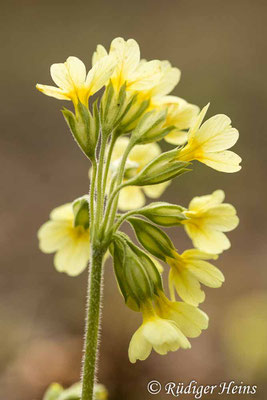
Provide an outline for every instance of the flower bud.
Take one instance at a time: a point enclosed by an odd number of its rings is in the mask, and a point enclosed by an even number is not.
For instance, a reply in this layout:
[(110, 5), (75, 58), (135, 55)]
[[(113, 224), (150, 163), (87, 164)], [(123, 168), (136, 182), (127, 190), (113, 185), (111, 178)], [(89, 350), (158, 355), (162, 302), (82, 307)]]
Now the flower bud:
[(165, 232), (164, 232), (159, 228), (157, 226), (153, 225), (148, 222), (138, 218), (132, 217), (128, 219), (136, 234), (138, 240), (147, 251), (156, 257), (164, 261), (166, 260), (166, 257), (173, 257), (173, 251), (175, 251), (175, 248), (172, 242)]
[(140, 120), (137, 126), (134, 130), (132, 134), (131, 140), (136, 144), (144, 144), (153, 142), (161, 139), (168, 134), (173, 127), (164, 128), (164, 123), (166, 119), (167, 111), (163, 110), (159, 112), (155, 111), (146, 112)]
[(47, 389), (44, 395), (43, 400), (57, 400), (59, 397), (64, 391), (63, 387), (60, 384), (56, 383), (52, 383)]
[(75, 227), (79, 226), (83, 226), (85, 228), (83, 229), (88, 229), (89, 225), (89, 195), (85, 195), (75, 200), (72, 204), (74, 216), (74, 225)]
[(97, 106), (97, 100), (93, 105), (93, 114), (91, 114), (90, 110), (80, 102), (78, 104), (76, 108), (76, 115), (69, 110), (65, 108), (62, 111), (64, 117), (72, 133), (74, 138), (83, 152), (89, 159), (94, 158), (95, 150), (97, 144), (99, 133), (99, 116)]
[(129, 182), (131, 185), (138, 186), (152, 185), (162, 183), (172, 179), (186, 172), (191, 170), (187, 168), (191, 163), (176, 160), (174, 156), (178, 153), (176, 149), (161, 154), (149, 163), (140, 171), (136, 177)]
[(185, 220), (187, 219), (183, 212), (186, 209), (178, 205), (174, 205), (166, 202), (154, 202), (138, 210), (138, 214), (142, 215), (147, 218), (154, 223), (163, 226), (167, 226), (167, 227), (179, 225)]

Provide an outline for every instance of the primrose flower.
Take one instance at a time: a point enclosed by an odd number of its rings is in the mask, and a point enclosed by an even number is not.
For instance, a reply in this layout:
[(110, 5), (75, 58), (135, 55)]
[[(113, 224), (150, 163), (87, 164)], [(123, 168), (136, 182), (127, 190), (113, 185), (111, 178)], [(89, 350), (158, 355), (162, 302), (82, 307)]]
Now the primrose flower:
[(200, 335), (202, 330), (207, 329), (209, 320), (208, 315), (196, 307), (192, 305), (182, 302), (170, 301), (161, 290), (158, 296), (155, 296), (156, 308), (156, 312), (160, 317), (165, 319), (174, 321), (185, 336), (190, 338), (194, 338)]
[(144, 360), (150, 355), (152, 348), (158, 353), (162, 355), (167, 354), (168, 351), (177, 351), (180, 347), (186, 349), (191, 347), (190, 343), (186, 337), (177, 326), (175, 322), (161, 318), (155, 313), (151, 304), (148, 302), (142, 305), (143, 323), (134, 334), (130, 342), (128, 355), (131, 362), (134, 363), (138, 360)]
[[(109, 54), (112, 58), (116, 60), (116, 66), (111, 77), (111, 81), (116, 91), (119, 90), (122, 85), (126, 82), (126, 90), (139, 91), (148, 90), (160, 77), (160, 62), (157, 60), (147, 62), (140, 59), (140, 49), (138, 44), (133, 38), (126, 41), (122, 38), (118, 37), (111, 42)], [(107, 51), (102, 45), (98, 45), (96, 50), (93, 55), (92, 61), (93, 67), (100, 61), (108, 55)]]
[(221, 190), (215, 190), (212, 194), (198, 197), (195, 197), (190, 203), (187, 211), (183, 212), (188, 219), (183, 220), (182, 222), (188, 235), (191, 239), (195, 247), (203, 251), (210, 253), (220, 253), (224, 250), (228, 249), (231, 245), (229, 240), (223, 232), (228, 232), (236, 228), (239, 222), (235, 208), (230, 204), (223, 203), (225, 196), (224, 192)]
[(205, 293), (201, 290), (200, 283), (201, 283), (209, 287), (216, 288), (220, 287), (224, 281), (224, 277), (220, 270), (205, 260), (212, 259), (217, 259), (217, 255), (208, 254), (196, 249), (185, 250), (180, 256), (176, 251), (173, 251), (173, 258), (169, 257), (166, 257), (166, 261), (169, 265), (171, 267), (169, 275), (169, 285), (171, 294), (173, 299), (175, 298), (174, 289), (175, 289), (180, 297), (187, 303), (196, 306), (205, 300)]
[(241, 169), (240, 163), (242, 159), (235, 153), (228, 150), (230, 148), (237, 142), (239, 134), (237, 130), (231, 126), (231, 122), (230, 118), (223, 114), (213, 116), (201, 125), (209, 106), (208, 104), (200, 113), (194, 124), (189, 131), (189, 135), (188, 142), (184, 148), (178, 151), (177, 155), (177, 159), (183, 161), (188, 161), (197, 160), (207, 165), (216, 170), (229, 173), (236, 172)]
[(188, 136), (188, 132), (186, 130), (190, 128), (195, 120), (199, 111), (199, 107), (195, 105), (190, 104), (183, 99), (176, 96), (158, 96), (153, 99), (152, 107), (160, 110), (167, 108), (167, 114), (166, 121), (164, 126), (174, 126), (174, 129), (167, 135), (164, 138), (168, 143), (176, 145), (180, 145), (184, 144), (187, 140)]
[[(122, 210), (130, 210), (135, 208), (142, 207), (145, 203), (145, 195), (151, 198), (156, 198), (160, 196), (169, 184), (169, 182), (164, 182), (156, 185), (140, 187), (136, 186), (129, 186), (122, 189), (119, 196), (119, 208)], [(154, 158), (159, 155), (161, 151), (159, 145), (155, 143), (140, 145), (135, 146), (131, 151), (128, 157), (124, 179), (124, 181), (138, 174), (140, 170)], [(129, 138), (119, 138), (114, 147), (111, 162), (111, 171), (116, 172), (117, 169), (124, 152), (129, 142)]]
[(74, 215), (73, 208), (71, 203), (67, 203), (54, 209), (50, 215), (50, 220), (43, 224), (38, 231), (39, 247), (45, 253), (56, 253), (54, 259), (54, 264), (57, 271), (66, 273), (71, 276), (75, 276), (80, 274), (87, 267), (89, 259), (89, 229), (88, 224), (74, 226)]
[(115, 62), (114, 58), (107, 56), (104, 57), (95, 64), (90, 71), (86, 75), (86, 68), (83, 62), (79, 58), (71, 56), (67, 59), (65, 63), (57, 63), (52, 65), (50, 69), (51, 77), (58, 87), (37, 84), (36, 86), (38, 90), (49, 96), (62, 100), (71, 100), (76, 107), (79, 101), (87, 107), (89, 97), (101, 89), (108, 81), (115, 67)]

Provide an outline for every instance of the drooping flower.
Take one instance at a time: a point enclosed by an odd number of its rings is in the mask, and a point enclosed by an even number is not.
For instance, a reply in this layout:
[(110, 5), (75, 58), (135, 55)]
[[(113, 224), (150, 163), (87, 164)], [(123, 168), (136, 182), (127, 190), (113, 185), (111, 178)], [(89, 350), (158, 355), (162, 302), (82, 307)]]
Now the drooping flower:
[(201, 289), (200, 283), (212, 288), (217, 288), (221, 286), (224, 281), (224, 277), (221, 271), (206, 260), (211, 259), (217, 259), (217, 255), (208, 254), (196, 249), (185, 250), (181, 255), (174, 251), (173, 252), (173, 258), (169, 257), (166, 257), (166, 261), (171, 268), (169, 274), (169, 285), (172, 299), (175, 299), (174, 288), (181, 298), (181, 299), (187, 303), (196, 306), (205, 300), (205, 293)]
[[(140, 187), (136, 186), (129, 186), (122, 189), (119, 196), (119, 208), (122, 210), (129, 210), (141, 207), (145, 204), (145, 195), (151, 198), (156, 198), (160, 196), (168, 185), (168, 181), (157, 185)], [(138, 174), (143, 167), (154, 158), (161, 153), (159, 145), (155, 143), (140, 145), (135, 146), (131, 151), (128, 157), (124, 179), (126, 180)], [(123, 137), (118, 139), (114, 147), (111, 162), (111, 170), (115, 173), (125, 150), (129, 142), (128, 138)]]
[(153, 348), (158, 353), (162, 355), (167, 354), (168, 351), (177, 351), (180, 347), (186, 349), (191, 347), (190, 343), (186, 337), (181, 331), (175, 322), (161, 318), (155, 313), (151, 304), (148, 302), (142, 305), (143, 323), (134, 334), (130, 342), (129, 349), (129, 358), (132, 363), (134, 363), (138, 360), (145, 360), (150, 354)]
[(115, 67), (115, 62), (114, 58), (107, 56), (104, 57), (92, 67), (90, 71), (86, 75), (86, 68), (83, 62), (76, 57), (70, 56), (65, 63), (57, 63), (52, 65), (50, 69), (51, 77), (58, 87), (38, 84), (36, 86), (38, 90), (49, 96), (62, 100), (71, 100), (76, 107), (79, 101), (87, 107), (89, 97), (101, 89), (108, 81)]
[(215, 190), (212, 194), (203, 196), (195, 197), (190, 203), (188, 209), (184, 213), (188, 219), (183, 220), (182, 224), (183, 224), (188, 235), (191, 239), (195, 247), (207, 253), (220, 253), (224, 250), (228, 249), (231, 245), (229, 240), (223, 232), (228, 232), (236, 228), (239, 222), (235, 208), (230, 204), (223, 203), (225, 196), (224, 192), (221, 190)]
[(54, 264), (57, 271), (66, 273), (71, 276), (79, 275), (88, 265), (90, 251), (89, 248), (89, 227), (85, 228), (83, 225), (74, 226), (74, 217), (73, 208), (71, 203), (67, 203), (54, 209), (50, 215), (50, 220), (43, 224), (38, 231), (39, 247), (45, 253), (56, 253), (54, 259)]
[(219, 114), (212, 117), (201, 125), (209, 106), (209, 105), (203, 108), (189, 132), (188, 142), (184, 148), (178, 151), (177, 155), (177, 159), (183, 161), (190, 161), (197, 160), (207, 165), (216, 170), (230, 173), (239, 171), (241, 168), (240, 164), (241, 158), (235, 153), (228, 150), (230, 148), (237, 142), (239, 134), (237, 130), (231, 126), (231, 122), (230, 118), (223, 114)]
[(165, 126), (174, 126), (174, 129), (164, 138), (168, 143), (176, 145), (180, 145), (184, 144), (187, 140), (188, 134), (187, 130), (191, 127), (196, 118), (199, 111), (199, 107), (195, 105), (191, 104), (187, 102), (183, 99), (178, 97), (168, 95), (170, 96), (157, 96), (153, 98), (151, 107), (161, 110), (167, 108), (167, 115), (166, 119)]

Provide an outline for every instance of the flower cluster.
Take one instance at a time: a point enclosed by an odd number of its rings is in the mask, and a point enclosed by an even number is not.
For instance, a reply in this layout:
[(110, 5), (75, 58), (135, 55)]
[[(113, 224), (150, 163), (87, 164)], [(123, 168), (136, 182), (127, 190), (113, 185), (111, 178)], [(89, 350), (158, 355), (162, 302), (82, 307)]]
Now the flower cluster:
[[(103, 255), (109, 251), (113, 259), (114, 271), (120, 290), (128, 307), (142, 314), (143, 322), (131, 339), (129, 350), (130, 362), (147, 359), (153, 348), (159, 354), (190, 348), (189, 338), (197, 337), (208, 325), (208, 316), (197, 307), (206, 297), (201, 285), (216, 288), (220, 287), (224, 280), (223, 273), (208, 260), (217, 260), (219, 254), (230, 247), (230, 242), (225, 233), (235, 229), (239, 223), (234, 206), (224, 203), (224, 192), (219, 190), (207, 195), (195, 197), (187, 207), (163, 202), (155, 202), (145, 205), (147, 197), (154, 199), (160, 196), (173, 179), (192, 169), (192, 162), (196, 160), (218, 171), (230, 173), (239, 171), (241, 158), (229, 149), (238, 141), (238, 131), (231, 126), (231, 120), (226, 115), (218, 114), (204, 121), (209, 105), (200, 111), (199, 107), (170, 94), (180, 80), (180, 70), (174, 67), (167, 61), (141, 59), (139, 46), (135, 40), (118, 38), (112, 41), (109, 51), (99, 44), (92, 58), (92, 67), (86, 75), (86, 69), (82, 61), (75, 57), (69, 57), (65, 63), (51, 65), (51, 77), (59, 87), (37, 85), (38, 89), (45, 94), (62, 100), (72, 100), (75, 112), (63, 108), (63, 115), (78, 145), (91, 162), (90, 173), (90, 194), (53, 210), (48, 221), (39, 230), (40, 249), (47, 253), (56, 253), (54, 263), (57, 270), (73, 276), (82, 272), (86, 267), (90, 258), (94, 263), (94, 254)], [(169, 237), (161, 227), (182, 227), (192, 241), (194, 248), (179, 253)], [(169, 278), (170, 300), (165, 293), (160, 270), (162, 266), (157, 258), (169, 266)], [(137, 245), (119, 229), (124, 221), (129, 222), (141, 247)], [(159, 142), (163, 139), (174, 147), (162, 153)], [(90, 97), (95, 94), (97, 99), (89, 105)], [(127, 212), (119, 214), (118, 209)]]

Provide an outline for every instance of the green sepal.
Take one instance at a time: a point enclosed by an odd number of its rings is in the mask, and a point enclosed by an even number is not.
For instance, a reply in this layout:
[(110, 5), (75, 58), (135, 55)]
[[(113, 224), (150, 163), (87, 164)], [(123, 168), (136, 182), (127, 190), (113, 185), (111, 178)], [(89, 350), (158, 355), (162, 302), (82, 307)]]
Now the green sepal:
[(171, 240), (166, 233), (156, 226), (150, 223), (139, 218), (131, 217), (126, 220), (130, 223), (134, 230), (138, 240), (141, 244), (149, 253), (162, 260), (166, 262), (166, 257), (173, 257), (173, 252), (175, 248)]
[(177, 150), (175, 149), (168, 152), (163, 153), (154, 159), (143, 168), (134, 178), (129, 181), (129, 185), (140, 186), (153, 185), (165, 182), (170, 180), (191, 170), (187, 167), (191, 164), (184, 161), (178, 161), (174, 158), (177, 154)]
[(161, 139), (168, 134), (173, 127), (164, 128), (164, 124), (166, 119), (167, 112), (166, 110), (158, 111), (153, 110), (144, 114), (138, 123), (136, 128), (133, 130), (131, 138), (132, 142), (136, 144), (145, 144), (157, 141)]
[(115, 130), (118, 125), (123, 117), (125, 113), (130, 106), (129, 102), (126, 101), (126, 82), (121, 86), (119, 92), (115, 91), (111, 81), (106, 88), (101, 100), (100, 109), (102, 130), (103, 130), (104, 135), (108, 135)]
[(62, 113), (69, 127), (74, 138), (79, 146), (86, 156), (90, 159), (94, 158), (95, 153), (95, 149), (97, 144), (99, 133), (99, 115), (97, 105), (97, 99), (93, 105), (93, 116), (89, 109), (80, 102), (78, 104), (76, 110), (76, 115), (69, 110), (63, 107)]
[(85, 195), (81, 197), (75, 200), (72, 204), (74, 216), (74, 225), (75, 227), (79, 226), (83, 226), (85, 230), (89, 228), (89, 195)]
[(156, 294), (158, 289), (163, 290), (163, 288), (162, 279), (158, 269), (148, 254), (147, 254), (141, 249), (133, 243), (127, 235), (123, 233), (119, 233), (124, 237), (127, 242), (127, 243), (132, 250), (137, 256), (138, 257), (145, 268), (153, 284), (154, 291)]
[(150, 275), (149, 275), (148, 261), (142, 262), (127, 240), (121, 235), (115, 235), (112, 245), (109, 247), (114, 260), (114, 265), (115, 275), (121, 292), (125, 300), (126, 305), (134, 311), (139, 311), (141, 303), (147, 299), (152, 297), (154, 292), (154, 283)]
[(135, 94), (131, 99), (124, 114), (120, 124), (118, 128), (118, 131), (122, 134), (128, 133), (134, 129), (135, 129), (140, 119), (144, 113), (147, 109), (150, 103), (150, 100), (143, 100), (140, 105), (139, 103), (138, 105), (137, 94)]
[(181, 206), (172, 204), (165, 202), (153, 202), (142, 208), (137, 210), (137, 214), (141, 215), (145, 217), (155, 224), (167, 227), (180, 225), (184, 220), (188, 219), (184, 214), (185, 208)]

